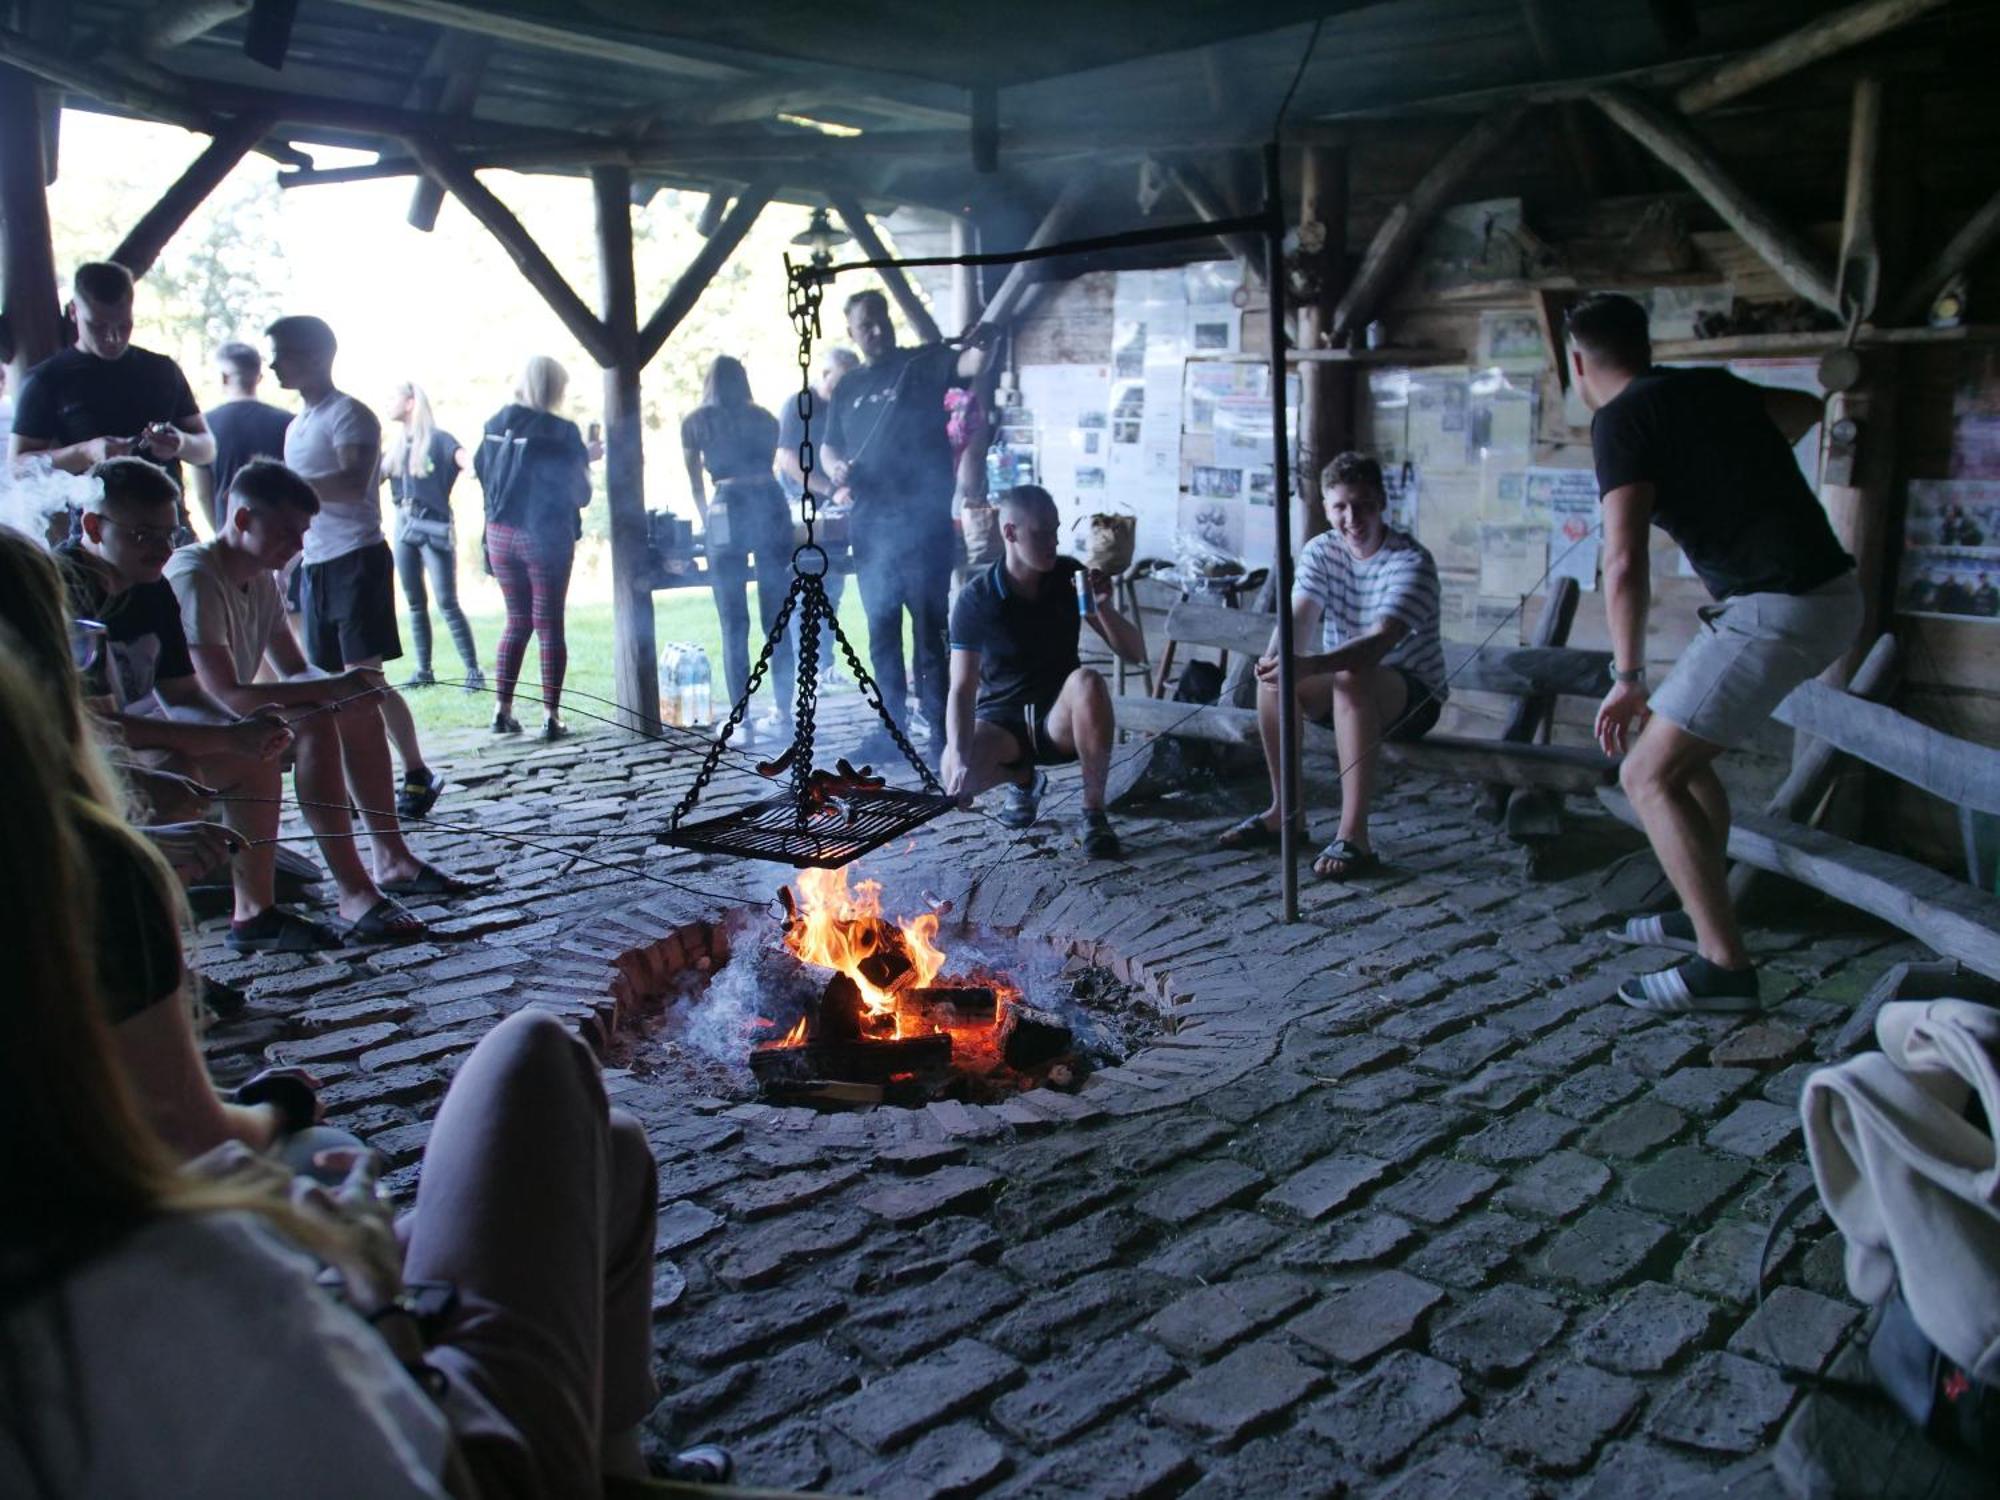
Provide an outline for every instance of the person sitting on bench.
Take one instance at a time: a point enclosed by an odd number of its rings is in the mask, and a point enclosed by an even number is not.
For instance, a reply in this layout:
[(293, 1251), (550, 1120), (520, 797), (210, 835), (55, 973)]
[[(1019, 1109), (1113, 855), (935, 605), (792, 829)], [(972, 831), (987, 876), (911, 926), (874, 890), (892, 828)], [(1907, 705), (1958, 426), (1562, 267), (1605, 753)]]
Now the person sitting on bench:
[(1083, 789), (1082, 846), (1088, 858), (1115, 858), (1120, 846), (1103, 807), (1114, 723), (1110, 690), (1101, 673), (1079, 664), (1078, 641), (1085, 622), (1125, 661), (1143, 661), (1144, 647), (1136, 627), (1113, 607), (1110, 577), (1057, 554), (1060, 526), (1056, 504), (1046, 490), (1030, 485), (1011, 488), (1000, 502), (1004, 557), (968, 581), (953, 605), (950, 621), (951, 658), (943, 780), (947, 791), (967, 806), (980, 791), (1003, 781), (1011, 784), (1000, 818), (1007, 827), (1024, 828), (1034, 823), (1048, 779), (1043, 766), (1081, 761)]
[[(394, 804), (395, 788), (387, 732), (374, 700), (387, 689), (380, 667), (354, 667), (333, 676), (312, 673), (286, 623), (274, 574), (296, 555), (321, 503), (311, 485), (284, 464), (256, 459), (238, 470), (221, 502), (222, 525), (214, 539), (179, 550), (166, 567), (195, 671), (207, 692), (226, 707), (273, 704), (294, 734), (295, 786), (303, 817), (316, 836), (336, 884), (343, 936), (351, 943), (416, 941), (427, 933), (427, 926), (396, 898), (463, 895), (477, 888), (420, 858), (407, 845)], [(374, 869), (365, 866), (353, 840), (348, 804), (351, 791), (368, 832)], [(277, 675), (274, 681), (256, 680), (265, 664)]]
[[(1385, 524), (1386, 496), (1380, 463), (1364, 454), (1349, 452), (1336, 456), (1321, 473), (1324, 504), (1331, 530), (1309, 541), (1300, 554), (1291, 601), (1298, 706), (1319, 722), (1331, 721), (1337, 740), (1342, 808), (1338, 835), (1321, 850), (1312, 868), (1325, 879), (1347, 879), (1373, 871), (1381, 864), (1367, 833), (1380, 742), (1416, 740), (1435, 726), (1447, 694), (1440, 632), (1440, 584), (1434, 559), (1414, 538)], [(1277, 636), (1274, 630), (1270, 649), (1257, 665), (1259, 726), (1272, 792), (1271, 806), (1226, 830), (1219, 842), (1227, 848), (1276, 845), (1281, 818)], [(1322, 650), (1309, 650), (1316, 628)]]
[[(1653, 367), (1647, 311), (1629, 297), (1604, 293), (1579, 303), (1567, 317), (1569, 356), (1580, 393), (1593, 412), (1592, 443), (1603, 510), (1605, 595), (1615, 680), (1596, 717), (1596, 735), (1606, 755), (1625, 755), (1619, 779), (1683, 908), (1633, 920), (1619, 935), (1628, 941), (1680, 948), (1696, 955), (1681, 965), (1625, 981), (1618, 994), (1627, 1004), (1657, 1012), (1753, 1010), (1760, 1004), (1757, 973), (1745, 950), (1728, 895), (1725, 864), (1730, 811), (1713, 762), (1764, 722), (1793, 688), (1839, 659), (1859, 634), (1863, 610), (1852, 559), (1842, 548), (1790, 450), (1821, 418), (1819, 399), (1805, 393), (1758, 387), (1722, 369)], [(1644, 676), (1652, 524), (1676, 541), (1717, 603), (1703, 608), (1695, 638), (1650, 698)]]

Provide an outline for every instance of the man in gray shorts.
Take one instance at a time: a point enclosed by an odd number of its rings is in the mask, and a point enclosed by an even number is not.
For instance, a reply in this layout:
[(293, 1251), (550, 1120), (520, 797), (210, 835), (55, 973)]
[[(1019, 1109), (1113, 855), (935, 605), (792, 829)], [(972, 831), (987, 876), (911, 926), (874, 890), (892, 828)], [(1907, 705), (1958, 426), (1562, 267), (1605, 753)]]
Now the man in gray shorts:
[[(1579, 391), (1594, 413), (1591, 438), (1603, 507), (1605, 595), (1616, 678), (1596, 717), (1596, 734), (1606, 754), (1625, 754), (1619, 778), (1683, 907), (1662, 916), (1634, 919), (1619, 935), (1630, 941), (1680, 949), (1695, 955), (1677, 966), (1625, 981), (1619, 997), (1635, 1007), (1660, 1012), (1755, 1010), (1759, 1004), (1758, 975), (1745, 950), (1727, 890), (1725, 862), (1730, 811), (1713, 762), (1762, 723), (1792, 689), (1839, 658), (1856, 639), (1863, 612), (1852, 559), (1843, 551), (1790, 450), (1821, 417), (1820, 402), (1809, 394), (1759, 387), (1718, 368), (1654, 368), (1646, 311), (1630, 298), (1604, 293), (1577, 304), (1568, 317), (1569, 356)], [(1658, 525), (1679, 545), (1716, 601), (1702, 608), (1696, 638), (1650, 697), (1644, 676), (1646, 622), (1650, 600), (1649, 525)]]

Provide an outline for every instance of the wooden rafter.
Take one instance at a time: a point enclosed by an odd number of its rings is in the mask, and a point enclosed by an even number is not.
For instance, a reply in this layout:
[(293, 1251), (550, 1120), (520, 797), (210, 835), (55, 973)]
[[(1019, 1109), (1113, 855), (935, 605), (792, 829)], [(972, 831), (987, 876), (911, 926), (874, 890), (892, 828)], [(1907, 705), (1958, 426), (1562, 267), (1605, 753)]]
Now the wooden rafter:
[[(1169, 167), (1169, 177), (1201, 221), (1210, 222), (1234, 216), (1228, 210), (1218, 190), (1197, 168), (1185, 163)], [(1222, 245), (1259, 285), (1265, 283), (1264, 245), (1256, 236), (1238, 233), (1219, 236)]]
[(525, 279), (540, 294), (579, 343), (601, 367), (610, 367), (616, 363), (617, 351), (607, 326), (590, 311), (510, 209), (477, 179), (476, 175), (451, 149), (434, 140), (414, 136), (405, 143), (429, 175), (454, 195), (506, 250)]
[(1911, 278), (1906, 289), (1891, 310), (1889, 321), (1893, 324), (1911, 323), (1922, 316), (1946, 284), (1965, 270), (2000, 241), (2000, 191), (1996, 191), (1968, 220), (1925, 267)]
[(147, 56), (155, 56), (185, 45), (219, 26), (244, 15), (250, 10), (252, 0), (177, 0), (173, 3), (153, 7), (147, 15), (138, 37), (138, 51)]
[(1614, 123), (1686, 181), (1733, 230), (1801, 296), (1826, 311), (1837, 314), (1840, 310), (1834, 282), (1814, 250), (1733, 178), (1704, 143), (1693, 134), (1686, 123), (1643, 96), (1623, 90), (1605, 90), (1589, 96)]
[[(1060, 239), (1077, 211), (1088, 197), (1096, 178), (1095, 173), (1079, 172), (1067, 181), (1023, 248), (1030, 249), (1042, 248)], [(1023, 311), (1035, 277), (1042, 263), (1021, 262), (1014, 264), (987, 303), (980, 320), (981, 325), (1004, 329)]]
[(1696, 114), (1743, 95), (1943, 7), (1947, 0), (1865, 0), (1819, 17), (1783, 37), (1724, 62), (1678, 89), (1673, 100), (1683, 114)]
[[(441, 36), (426, 64), (425, 75), (411, 88), (409, 104), (435, 109), (441, 115), (460, 120), (470, 118), (494, 43), (492, 38), (446, 31)], [(435, 180), (425, 175), (415, 185), (405, 219), (411, 227), (427, 233), (434, 229), (445, 191)]]
[(651, 362), (669, 337), (691, 311), (716, 274), (739, 245), (773, 195), (773, 185), (766, 181), (747, 187), (666, 294), (665, 298), (637, 335), (638, 364), (642, 367)]
[(1440, 210), (1450, 202), (1462, 184), (1513, 134), (1528, 110), (1526, 105), (1516, 103), (1502, 108), (1478, 120), (1425, 174), (1382, 223), (1333, 314), (1329, 335), (1335, 348), (1341, 346), (1350, 330), (1364, 324), (1382, 299), (1409, 271), (1412, 257)]
[(109, 258), (127, 268), (135, 278), (144, 276), (172, 237), (259, 140), (266, 134), (271, 124), (267, 117), (246, 116), (226, 124), (125, 236)]
[[(939, 342), (942, 335), (933, 315), (905, 273), (898, 267), (886, 267), (877, 272), (913, 330), (919, 343)], [(869, 259), (882, 260), (891, 258), (891, 253), (859, 201), (849, 194), (828, 194), (830, 202)]]

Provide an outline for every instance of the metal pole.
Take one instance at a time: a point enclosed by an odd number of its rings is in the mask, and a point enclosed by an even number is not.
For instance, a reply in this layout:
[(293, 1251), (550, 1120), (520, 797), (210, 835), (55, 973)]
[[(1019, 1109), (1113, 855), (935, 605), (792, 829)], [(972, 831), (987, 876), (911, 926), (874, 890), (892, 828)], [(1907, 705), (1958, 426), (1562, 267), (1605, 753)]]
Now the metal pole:
[(1269, 142), (1264, 153), (1266, 282), (1269, 298), (1269, 346), (1273, 436), (1274, 500), (1276, 532), (1275, 591), (1278, 613), (1278, 666), (1281, 845), (1281, 919), (1288, 924), (1298, 921), (1297, 860), (1301, 818), (1296, 673), (1291, 614), (1293, 570), (1286, 390), (1285, 288), (1283, 242), (1286, 231), (1279, 142)]

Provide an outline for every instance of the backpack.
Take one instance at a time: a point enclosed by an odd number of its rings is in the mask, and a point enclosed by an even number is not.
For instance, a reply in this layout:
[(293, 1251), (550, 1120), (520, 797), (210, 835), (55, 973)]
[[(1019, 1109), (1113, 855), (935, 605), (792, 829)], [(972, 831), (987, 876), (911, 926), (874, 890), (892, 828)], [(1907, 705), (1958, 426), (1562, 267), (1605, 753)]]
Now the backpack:
[(507, 408), (487, 424), (473, 468), (484, 489), (486, 519), (549, 536), (573, 539), (581, 536), (581, 511), (588, 505), (591, 495), (587, 463), (571, 423), (518, 405)]

